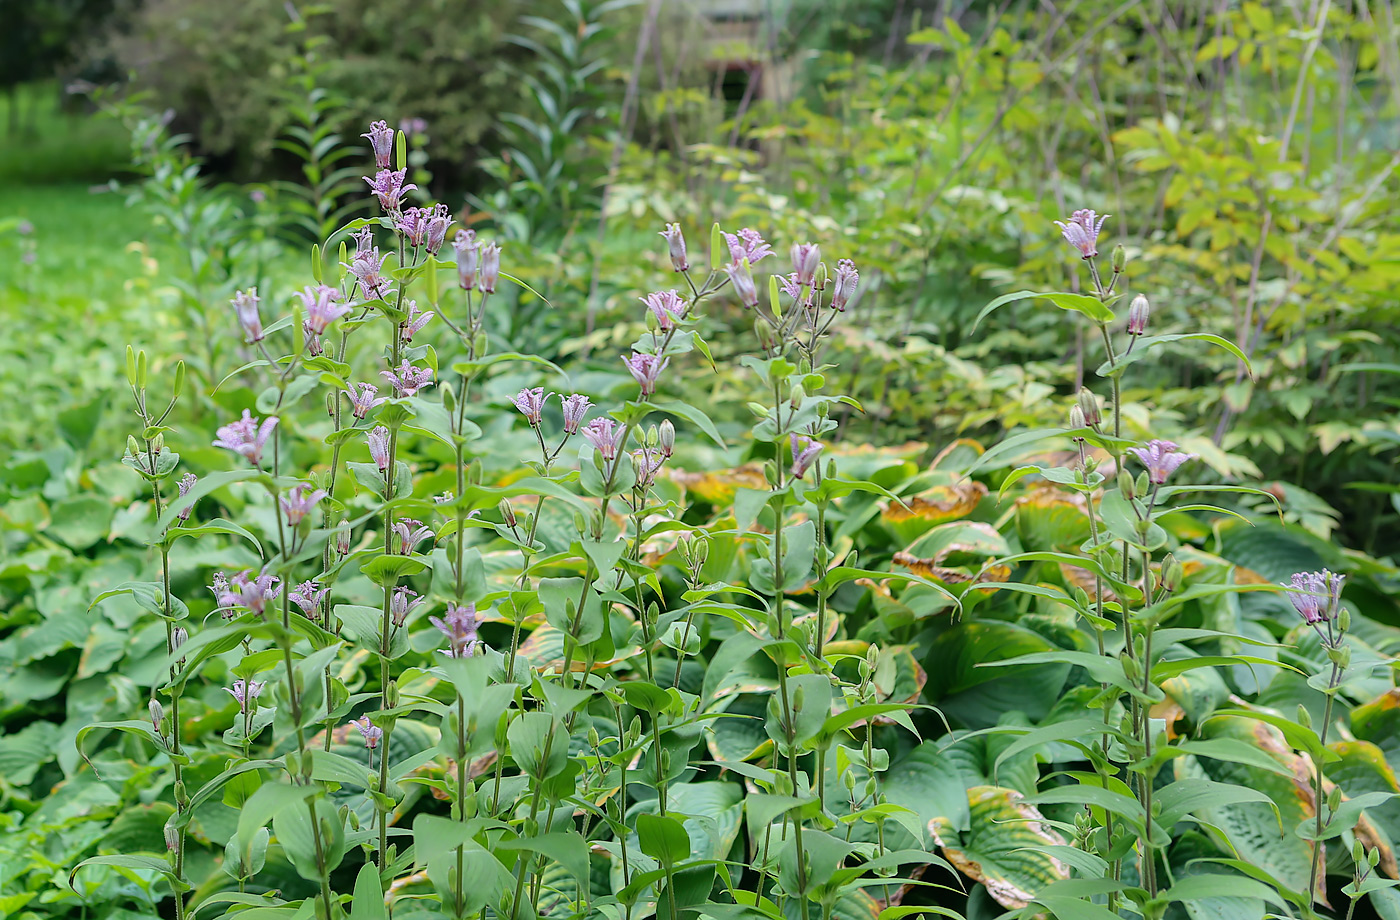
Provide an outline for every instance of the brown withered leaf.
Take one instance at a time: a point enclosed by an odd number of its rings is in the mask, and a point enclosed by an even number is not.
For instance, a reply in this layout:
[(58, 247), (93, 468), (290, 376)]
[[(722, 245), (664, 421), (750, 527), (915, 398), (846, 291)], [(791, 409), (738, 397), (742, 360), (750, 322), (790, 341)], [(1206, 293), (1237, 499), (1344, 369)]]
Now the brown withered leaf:
[(761, 466), (757, 464), (748, 464), (740, 467), (716, 471), (694, 472), (677, 469), (669, 470), (670, 478), (696, 497), (718, 507), (728, 506), (732, 502), (739, 487), (767, 492), (769, 488)]
[(954, 485), (937, 485), (918, 494), (904, 498), (902, 504), (898, 502), (882, 502), (882, 518), (889, 522), (902, 522), (915, 519), (934, 524), (961, 518), (971, 513), (987, 493), (987, 488), (983, 483), (973, 480), (964, 480)]
[[(939, 566), (934, 558), (918, 557), (906, 552), (897, 552), (892, 559), (894, 563), (924, 577), (948, 585), (954, 585), (985, 582), (1004, 582), (1009, 579), (1010, 567), (1002, 564), (990, 563), (977, 570)], [(989, 592), (993, 589), (981, 589)]]

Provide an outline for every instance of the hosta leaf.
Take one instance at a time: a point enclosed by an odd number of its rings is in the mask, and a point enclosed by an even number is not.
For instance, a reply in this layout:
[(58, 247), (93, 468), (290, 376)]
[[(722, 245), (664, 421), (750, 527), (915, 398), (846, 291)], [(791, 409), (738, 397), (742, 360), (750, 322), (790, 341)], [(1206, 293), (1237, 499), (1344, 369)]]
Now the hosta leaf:
[(969, 820), (968, 829), (961, 833), (945, 819), (933, 819), (930, 829), (948, 861), (970, 878), (984, 885), (998, 903), (1007, 908), (1026, 907), (1043, 888), (1058, 880), (1069, 878), (1069, 867), (1042, 849), (1045, 845), (1063, 846), (1066, 842), (1045, 824), (1043, 816), (1033, 806), (1026, 804), (1019, 793), (1002, 787), (981, 785), (968, 789)]

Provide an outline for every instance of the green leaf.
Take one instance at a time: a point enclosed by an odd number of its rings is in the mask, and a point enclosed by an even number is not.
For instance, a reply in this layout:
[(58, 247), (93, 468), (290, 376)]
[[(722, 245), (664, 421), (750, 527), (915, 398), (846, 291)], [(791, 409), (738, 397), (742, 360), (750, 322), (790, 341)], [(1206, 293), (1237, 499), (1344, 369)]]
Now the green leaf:
[(975, 319), (972, 327), (973, 331), (987, 315), (1006, 304), (1030, 298), (1045, 298), (1061, 309), (1081, 313), (1097, 323), (1110, 323), (1115, 319), (1115, 315), (1110, 307), (1095, 297), (1085, 295), (1062, 292), (1038, 292), (1023, 290), (1000, 296), (985, 306)]
[(1215, 334), (1199, 332), (1138, 337), (1131, 352), (1118, 355), (1114, 363), (1105, 362), (1095, 371), (1099, 377), (1109, 377), (1122, 374), (1126, 367), (1146, 357), (1151, 350), (1157, 347), (1179, 341), (1199, 340), (1215, 345), (1229, 352), (1243, 363), (1247, 372), (1252, 377), (1252, 370), (1248, 357), (1233, 343)]
[(637, 818), (637, 831), (642, 851), (668, 867), (688, 858), (691, 852), (691, 844), (689, 836), (681, 822), (672, 817), (649, 814), (639, 814)]

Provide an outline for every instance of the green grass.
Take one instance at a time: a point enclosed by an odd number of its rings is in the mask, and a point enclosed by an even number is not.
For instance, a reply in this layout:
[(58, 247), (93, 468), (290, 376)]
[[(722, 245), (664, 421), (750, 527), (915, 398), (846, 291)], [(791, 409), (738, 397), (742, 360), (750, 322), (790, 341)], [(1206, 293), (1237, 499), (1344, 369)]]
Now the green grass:
[(6, 100), (4, 121), (0, 123), (0, 187), (77, 182), (105, 182), (119, 170), (129, 157), (129, 143), (124, 129), (114, 121), (88, 111), (84, 100), (64, 95), (55, 83), (25, 85)]

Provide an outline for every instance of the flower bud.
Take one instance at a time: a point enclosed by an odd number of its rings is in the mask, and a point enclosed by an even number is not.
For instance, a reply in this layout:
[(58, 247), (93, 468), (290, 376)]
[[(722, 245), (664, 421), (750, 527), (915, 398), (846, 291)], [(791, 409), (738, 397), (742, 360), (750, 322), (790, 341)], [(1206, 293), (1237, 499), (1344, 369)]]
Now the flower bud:
[(1182, 565), (1171, 553), (1162, 561), (1161, 572), (1161, 582), (1163, 589), (1169, 593), (1173, 593), (1179, 589), (1184, 573)]
[(1127, 331), (1129, 335), (1139, 336), (1144, 334), (1147, 328), (1150, 312), (1149, 300), (1143, 295), (1139, 293), (1130, 304), (1127, 323)]
[(1297, 716), (1296, 721), (1304, 728), (1311, 728), (1312, 722), (1312, 718), (1309, 710), (1302, 704), (1298, 704), (1297, 709)]
[(183, 627), (174, 627), (171, 632), (170, 639), (171, 652), (177, 652), (185, 643), (188, 639), (188, 630)]
[(1380, 856), (1380, 852), (1378, 847), (1374, 847), (1368, 851), (1366, 860), (1369, 867), (1373, 869), (1377, 867)]
[[(1081, 429), (1087, 427), (1086, 419), (1082, 409), (1077, 403), (1071, 407), (1069, 415), (1069, 427), (1073, 430)], [(1084, 439), (1076, 436), (1075, 441), (1081, 441)]]
[(1133, 477), (1127, 470), (1120, 470), (1118, 477), (1118, 484), (1120, 492), (1126, 500), (1131, 501), (1136, 497), (1137, 492)]
[(747, 261), (747, 260), (726, 266), (725, 270), (740, 300), (745, 307), (750, 308), (756, 307), (759, 301), (759, 295)]
[(483, 244), (481, 251), (481, 259), (480, 282), (481, 290), (486, 293), (495, 293), (500, 273), (500, 261), (501, 247), (494, 242)]
[(180, 833), (179, 829), (167, 823), (163, 828), (163, 832), (164, 840), (168, 850), (173, 852), (178, 849), (180, 842)]
[(516, 514), (508, 499), (502, 499), (498, 506), (504, 522), (506, 526), (513, 528), (517, 527), (518, 519)]
[(1111, 254), (1111, 263), (1112, 269), (1115, 274), (1120, 274), (1124, 271), (1126, 264), (1126, 252), (1123, 244), (1117, 244)]
[(444, 409), (450, 414), (455, 414), (457, 403), (454, 389), (450, 383), (444, 383), (439, 387)]
[(1345, 633), (1349, 631), (1351, 618), (1348, 608), (1342, 607), (1338, 612), (1336, 621), (1340, 632)]
[(1086, 388), (1081, 388), (1077, 397), (1078, 405), (1083, 413), (1086, 424), (1092, 428), (1102, 423), (1102, 414), (1097, 397)]
[(351, 549), (351, 532), (347, 521), (342, 521), (336, 532), (335, 539), (335, 549), (337, 554), (341, 556), (345, 556), (349, 554)]
[(148, 707), (150, 717), (154, 730), (159, 734), (163, 734), (161, 728), (161, 724), (164, 720), (165, 714), (162, 704), (156, 699), (152, 698), (149, 702)]
[(673, 423), (668, 418), (660, 424), (658, 431), (658, 445), (663, 455), (668, 458), (673, 455), (676, 435)]
[(660, 233), (666, 240), (668, 246), (670, 261), (675, 272), (684, 272), (689, 269), (689, 265), (685, 240), (679, 223), (668, 223), (664, 231)]
[(1340, 806), (1342, 802), (1342, 789), (1338, 786), (1334, 786), (1329, 792), (1327, 796), (1327, 803), (1330, 811), (1335, 812)]

